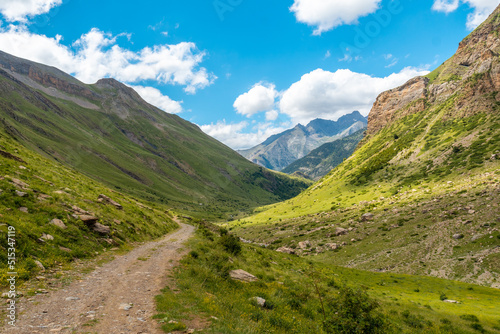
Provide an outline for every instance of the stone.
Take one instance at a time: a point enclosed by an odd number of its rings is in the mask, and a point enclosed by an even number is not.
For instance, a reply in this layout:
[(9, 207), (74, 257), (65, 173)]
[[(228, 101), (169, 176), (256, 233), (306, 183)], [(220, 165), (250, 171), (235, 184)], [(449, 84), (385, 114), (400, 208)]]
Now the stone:
[(71, 249), (60, 246), (59, 245), (59, 249), (65, 252), (68, 252), (69, 253), (73, 251)]
[(92, 224), (96, 223), (99, 219), (96, 217), (92, 215), (83, 214), (78, 216), (80, 220), (87, 224)]
[(98, 197), (98, 202), (104, 202), (110, 204), (114, 206), (118, 209), (121, 210), (123, 209), (122, 205), (113, 200), (109, 197), (105, 195), (101, 194)]
[(452, 300), (447, 299), (443, 300), (443, 302), (450, 303), (460, 304), (460, 302), (455, 300)]
[(77, 297), (76, 297), (68, 297), (64, 299), (67, 301), (76, 301), (81, 299)]
[(24, 167), (26, 166), (20, 165), (18, 168), (22, 170), (26, 170), (28, 168)]
[(40, 239), (45, 240), (54, 240), (54, 237), (52, 235), (43, 233)]
[(471, 239), (471, 241), (475, 241), (483, 237), (485, 235), (479, 234), (474, 235)]
[(45, 271), (45, 268), (41, 262), (37, 260), (34, 261), (37, 266), (41, 271)]
[(236, 280), (244, 282), (253, 282), (258, 280), (258, 278), (251, 274), (241, 269), (236, 269), (238, 270), (233, 270), (229, 272), (230, 277), (234, 280)]
[(29, 188), (29, 185), (26, 183), (20, 180), (15, 178), (11, 178), (11, 183), (15, 186), (20, 188), (25, 189)]
[(311, 246), (311, 245), (310, 241), (302, 241), (304, 242), (299, 242), (298, 245), (299, 248), (302, 249), (310, 248)]
[(16, 190), (15, 192), (17, 196), (22, 197), (28, 196), (27, 195), (27, 193), (25, 192), (21, 192), (23, 191)]
[(372, 213), (366, 213), (361, 216), (361, 221), (363, 222), (372, 221), (374, 218), (374, 214)]
[(455, 235), (454, 233), (453, 238), (457, 240), (465, 238), (464, 237), (464, 235), (459, 233), (456, 234)]
[(255, 296), (257, 297), (253, 297), (249, 298), (249, 302), (250, 300), (253, 304), (254, 303), (263, 308), (265, 306), (266, 300), (263, 298), (259, 297)]
[(476, 211), (472, 209), (467, 212), (470, 214), (475, 214)]
[(62, 229), (66, 229), (67, 227), (62, 220), (58, 219), (53, 219), (48, 223)]
[(195, 329), (187, 329), (185, 333), (190, 334), (195, 333)]
[(96, 232), (103, 234), (110, 234), (111, 232), (111, 231), (110, 227), (103, 225), (99, 223), (95, 223), (92, 227), (92, 229)]
[(129, 310), (133, 307), (133, 304), (131, 303), (122, 303), (124, 304), (120, 304), (119, 309), (122, 310), (128, 311)]
[(45, 194), (40, 194), (39, 196), (38, 194), (38, 199), (41, 200), (47, 200), (53, 197)]
[(328, 243), (324, 245), (326, 246), (324, 247), (326, 247), (331, 250), (335, 250), (339, 248), (339, 246), (335, 243)]
[(289, 254), (295, 254), (295, 250), (291, 248), (285, 247), (281, 247), (276, 250), (278, 252)]
[(122, 222), (119, 220), (118, 219), (114, 219), (113, 222), (118, 225), (120, 225)]
[(20, 211), (25, 213), (29, 213), (29, 212), (28, 208), (24, 207), (20, 207), (19, 210)]
[(335, 233), (336, 236), (339, 236), (344, 235), (348, 233), (348, 230), (340, 227), (337, 227)]

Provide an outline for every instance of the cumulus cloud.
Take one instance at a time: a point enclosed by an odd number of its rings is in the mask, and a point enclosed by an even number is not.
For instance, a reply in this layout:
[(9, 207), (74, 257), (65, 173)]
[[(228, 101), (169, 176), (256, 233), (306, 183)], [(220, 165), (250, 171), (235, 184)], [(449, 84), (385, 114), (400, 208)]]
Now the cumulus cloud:
[(63, 45), (61, 35), (53, 38), (29, 32), (26, 27), (11, 25), (5, 28), (0, 28), (0, 43), (2, 50), (11, 54), (34, 61), (54, 66), (74, 75), (83, 82), (92, 83), (103, 77), (112, 77), (120, 81), (131, 83), (135, 83), (145, 80), (155, 80), (160, 83), (184, 86), (184, 90), (189, 93), (193, 93), (212, 84), (216, 77), (204, 68), (199, 66), (205, 56), (204, 52), (199, 51), (194, 43), (183, 42), (172, 45), (158, 45), (151, 48), (147, 47), (137, 52), (123, 48), (118, 45), (117, 38), (123, 35), (113, 36), (94, 28), (88, 33), (83, 35), (70, 47)]
[(0, 0), (0, 12), (5, 18), (8, 21), (15, 22), (13, 21), (25, 22), (27, 21), (27, 17), (31, 17), (49, 12), (52, 8), (62, 4), (62, 0)]
[(252, 87), (249, 91), (239, 96), (235, 101), (233, 105), (239, 114), (250, 117), (260, 112), (268, 111), (273, 108), (278, 93), (275, 88), (275, 85), (271, 84), (258, 83)]
[(199, 126), (207, 134), (222, 142), (228, 146), (236, 150), (243, 149), (247, 149), (255, 146), (261, 143), (271, 136), (284, 131), (289, 127), (281, 126), (276, 126), (271, 123), (259, 123), (253, 126), (249, 126), (249, 123), (245, 121), (238, 123), (229, 124), (224, 120), (212, 124)]
[(284, 92), (280, 102), (280, 112), (291, 117), (293, 122), (305, 124), (316, 118), (321, 118), (335, 120), (341, 116), (354, 110), (359, 110), (365, 117), (369, 112), (378, 95), (382, 92), (396, 87), (416, 76), (428, 74), (426, 70), (409, 67), (383, 78), (373, 77), (366, 74), (353, 72), (347, 69), (338, 70), (334, 73), (318, 69), (306, 74), (297, 82)]
[(162, 94), (161, 91), (155, 88), (151, 87), (135, 86), (131, 86), (144, 100), (153, 105), (168, 113), (176, 114), (181, 113), (183, 109), (182, 110), (181, 102), (172, 100), (167, 96)]
[(278, 118), (279, 114), (280, 113), (276, 110), (271, 110), (267, 112), (266, 113), (266, 120), (269, 121), (274, 121)]
[(493, 11), (499, 4), (499, 0), (435, 0), (432, 9), (436, 11), (447, 13), (453, 12), (459, 7), (460, 3), (464, 4), (468, 4), (470, 8), (474, 9), (474, 11), (468, 15), (466, 23), (467, 29), (472, 30), (481, 24)]
[(381, 0), (351, 0), (347, 1), (329, 0), (295, 0), (290, 9), (296, 16), (297, 21), (307, 24), (316, 28), (313, 34), (318, 36), (323, 32), (327, 31), (344, 24), (351, 24), (356, 23), (359, 18), (375, 12), (379, 7)]

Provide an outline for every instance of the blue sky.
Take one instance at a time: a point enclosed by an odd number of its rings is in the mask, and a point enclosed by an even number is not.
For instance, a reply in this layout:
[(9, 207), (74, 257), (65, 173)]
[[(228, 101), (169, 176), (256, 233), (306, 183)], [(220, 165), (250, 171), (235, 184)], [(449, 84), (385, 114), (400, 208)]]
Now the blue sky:
[(235, 149), (252, 147), (273, 134), (318, 117), (334, 120), (346, 113), (357, 109), (366, 116), (378, 94), (437, 67), (455, 52), (459, 42), (497, 6), (498, 0), (299, 0), (277, 1), (249, 0), (146, 0), (139, 3), (135, 1), (59, 0), (0, 0), (0, 49), (18, 56), (58, 67), (87, 83), (93, 83), (102, 77), (113, 77), (135, 88), (148, 102), (197, 124), (206, 132)]

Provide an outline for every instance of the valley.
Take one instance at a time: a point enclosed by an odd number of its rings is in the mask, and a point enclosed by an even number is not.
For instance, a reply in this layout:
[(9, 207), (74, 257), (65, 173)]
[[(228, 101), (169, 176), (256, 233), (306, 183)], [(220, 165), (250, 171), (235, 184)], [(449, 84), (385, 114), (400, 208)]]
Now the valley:
[[(500, 23), (500, 6), (460, 43), (456, 53), (433, 71), (379, 94), (367, 118), (359, 112), (346, 113), (335, 121), (318, 118), (272, 136), (254, 148), (236, 151), (206, 134), (197, 125), (146, 102), (133, 88), (109, 77), (88, 85), (53, 67), (0, 52), (0, 230), (5, 237), (15, 230), (15, 241), (0, 238), (0, 283), (3, 304), (17, 303), (18, 327), (2, 322), (0, 331), (7, 333), (319, 333), (448, 333), (453, 334), (500, 333)], [(16, 296), (9, 295), (9, 278), (16, 269)], [(270, 93), (274, 107), (275, 86), (263, 83), (256, 85)], [(16, 253), (11, 269), (5, 265)], [(274, 114), (270, 110), (264, 117), (269, 121)], [(260, 105), (242, 115), (250, 116)], [(7, 320), (6, 307), (0, 313)]]

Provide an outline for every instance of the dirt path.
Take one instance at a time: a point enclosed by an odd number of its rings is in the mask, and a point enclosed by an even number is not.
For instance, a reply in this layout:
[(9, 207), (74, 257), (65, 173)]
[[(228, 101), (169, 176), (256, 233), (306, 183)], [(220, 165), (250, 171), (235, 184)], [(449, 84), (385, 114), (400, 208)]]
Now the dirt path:
[(89, 273), (82, 280), (73, 282), (63, 289), (39, 296), (30, 302), (23, 300), (19, 306), (19, 319), (15, 328), (4, 328), (6, 333), (93, 333), (116, 334), (125, 333), (144, 334), (163, 333), (158, 327), (157, 323), (150, 318), (155, 314), (155, 305), (154, 296), (160, 294), (160, 290), (167, 285), (167, 275), (187, 250), (182, 249), (183, 243), (193, 234), (194, 226), (180, 224), (181, 228), (159, 241), (147, 243)]

